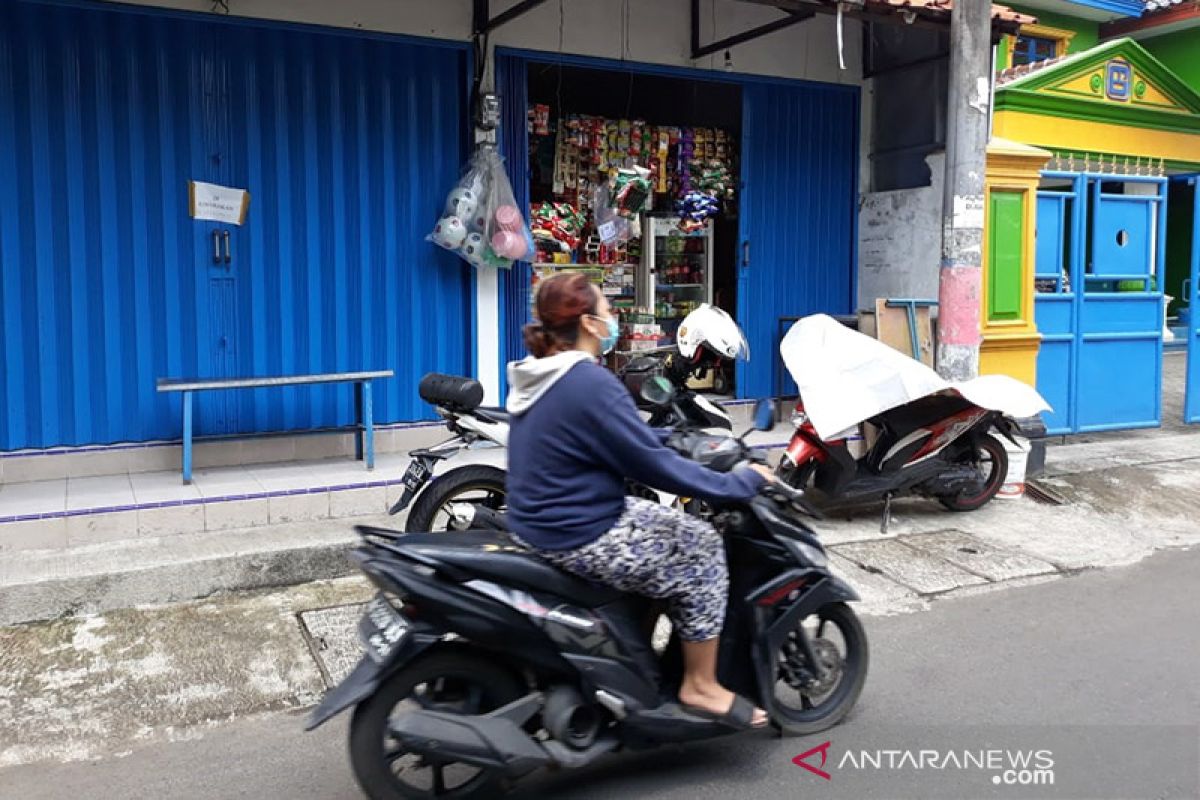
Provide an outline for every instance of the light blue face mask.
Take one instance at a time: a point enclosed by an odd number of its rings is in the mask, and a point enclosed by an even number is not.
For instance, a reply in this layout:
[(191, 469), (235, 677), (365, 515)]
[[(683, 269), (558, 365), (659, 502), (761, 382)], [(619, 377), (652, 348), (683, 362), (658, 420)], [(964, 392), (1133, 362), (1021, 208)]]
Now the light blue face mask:
[(617, 343), (619, 335), (619, 328), (617, 320), (611, 316), (605, 319), (592, 315), (596, 319), (600, 320), (606, 323), (607, 327), (607, 335), (600, 338), (600, 345), (602, 354), (606, 355), (614, 349)]

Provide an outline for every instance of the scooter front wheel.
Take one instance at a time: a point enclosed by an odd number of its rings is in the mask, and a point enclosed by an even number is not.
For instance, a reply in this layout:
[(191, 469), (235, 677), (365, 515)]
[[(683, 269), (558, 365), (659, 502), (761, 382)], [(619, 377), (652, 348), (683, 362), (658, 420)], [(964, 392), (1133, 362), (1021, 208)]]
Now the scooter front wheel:
[[(864, 687), (869, 664), (869, 650), (865, 630), (852, 608), (844, 603), (829, 603), (800, 623), (803, 629), (792, 632), (776, 656), (776, 681), (772, 689), (770, 715), (773, 723), (785, 733), (792, 735), (808, 735), (827, 729), (841, 722), (853, 708)], [(818, 664), (811, 664), (798, 640), (801, 634), (807, 639)]]

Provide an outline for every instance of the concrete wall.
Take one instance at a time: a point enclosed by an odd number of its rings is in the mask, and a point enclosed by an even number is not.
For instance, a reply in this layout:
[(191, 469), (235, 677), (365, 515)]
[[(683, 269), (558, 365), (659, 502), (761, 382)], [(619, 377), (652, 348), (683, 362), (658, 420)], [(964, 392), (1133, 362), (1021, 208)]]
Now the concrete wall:
[(931, 173), (931, 183), (928, 187), (864, 194), (859, 213), (859, 308), (874, 309), (874, 299), (881, 297), (902, 297), (924, 299), (937, 299), (941, 248), (941, 220), (945, 154), (938, 152), (925, 158)]

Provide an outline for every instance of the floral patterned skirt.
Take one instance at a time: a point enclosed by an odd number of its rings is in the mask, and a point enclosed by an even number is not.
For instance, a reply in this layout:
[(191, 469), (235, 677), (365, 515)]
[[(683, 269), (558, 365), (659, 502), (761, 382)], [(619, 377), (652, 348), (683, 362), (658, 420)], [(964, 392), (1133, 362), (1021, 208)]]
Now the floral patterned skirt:
[(566, 550), (546, 550), (530, 547), (547, 561), (564, 570), (591, 581), (643, 596), (668, 600), (668, 615), (683, 641), (703, 641), (719, 636), (724, 622), (728, 591), (728, 576), (723, 540), (709, 523), (649, 500), (626, 497), (625, 511), (613, 527), (594, 541), (577, 548)]

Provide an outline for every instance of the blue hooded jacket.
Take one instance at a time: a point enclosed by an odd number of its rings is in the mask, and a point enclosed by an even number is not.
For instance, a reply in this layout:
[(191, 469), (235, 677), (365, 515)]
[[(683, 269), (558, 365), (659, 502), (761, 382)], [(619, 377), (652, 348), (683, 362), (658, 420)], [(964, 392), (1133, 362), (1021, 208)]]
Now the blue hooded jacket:
[(624, 509), (626, 478), (633, 479), (661, 491), (720, 503), (751, 498), (764, 481), (761, 475), (744, 467), (727, 474), (717, 473), (683, 457), (664, 446), (658, 433), (642, 420), (631, 395), (618, 379), (585, 352), (570, 351), (539, 359), (531, 358), (509, 364), (508, 375), (511, 388), (507, 406), (512, 416), (508, 447), (507, 501), (512, 532), (534, 547), (550, 550), (574, 549), (594, 540), (614, 526)]

